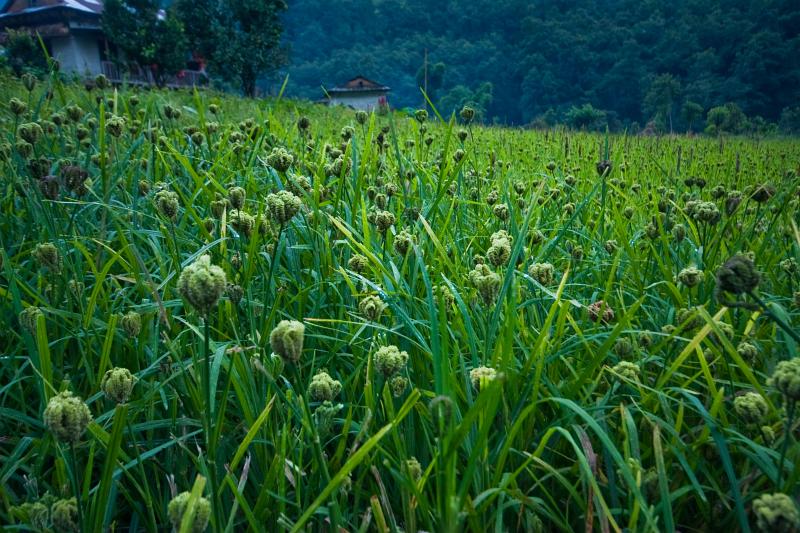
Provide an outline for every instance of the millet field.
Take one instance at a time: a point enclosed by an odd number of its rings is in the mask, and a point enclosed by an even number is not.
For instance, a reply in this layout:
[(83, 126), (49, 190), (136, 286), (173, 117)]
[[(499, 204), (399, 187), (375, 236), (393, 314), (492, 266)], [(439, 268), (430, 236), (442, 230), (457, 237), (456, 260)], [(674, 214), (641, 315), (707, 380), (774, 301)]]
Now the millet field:
[(481, 127), (470, 108), (451, 118), (434, 111), (368, 113), (280, 99), (245, 100), (208, 91), (184, 92), (112, 87), (102, 78), (84, 86), (28, 76), (0, 79), (0, 526), (9, 531), (284, 531), (391, 532), (530, 531), (799, 531), (800, 397), (800, 228), (800, 144), (797, 140), (714, 137), (598, 135), (565, 130), (533, 131)]

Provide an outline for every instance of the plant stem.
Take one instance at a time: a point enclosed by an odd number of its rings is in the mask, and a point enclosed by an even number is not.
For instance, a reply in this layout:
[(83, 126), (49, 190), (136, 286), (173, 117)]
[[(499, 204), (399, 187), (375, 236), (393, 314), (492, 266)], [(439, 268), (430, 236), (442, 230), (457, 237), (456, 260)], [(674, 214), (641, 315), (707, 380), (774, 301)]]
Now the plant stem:
[(79, 527), (80, 531), (85, 531), (85, 526), (83, 512), (81, 491), (77, 468), (77, 464), (74, 443), (70, 441), (70, 447), (71, 477), (73, 492), (76, 499), (76, 505), (78, 516)]
[(211, 499), (215, 525), (218, 528), (222, 523), (222, 518), (220, 504), (218, 497), (218, 488), (216, 466), (216, 440), (213, 435), (212, 430), (214, 417), (212, 400), (214, 396), (211, 386), (210, 335), (210, 324), (209, 315), (204, 316), (204, 350), (203, 354), (204, 362), (204, 386), (206, 394), (205, 425), (206, 450), (208, 461), (208, 468), (211, 485)]
[(785, 459), (787, 454), (794, 419), (796, 402), (795, 400), (789, 400), (787, 414), (786, 426), (784, 428), (784, 440), (782, 446), (778, 472), (777, 488), (781, 491), (781, 485)]

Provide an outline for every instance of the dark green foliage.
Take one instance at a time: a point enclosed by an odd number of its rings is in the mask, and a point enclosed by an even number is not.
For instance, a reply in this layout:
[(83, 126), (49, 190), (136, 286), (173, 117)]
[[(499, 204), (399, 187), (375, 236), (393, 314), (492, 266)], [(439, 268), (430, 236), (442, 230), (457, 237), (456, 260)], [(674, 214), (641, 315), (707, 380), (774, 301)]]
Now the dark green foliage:
[(288, 8), (285, 0), (178, 0), (176, 6), (180, 17), (184, 22), (192, 49), (208, 59), (212, 73), (240, 87), (246, 96), (255, 96), (257, 80), (262, 76), (285, 64), (285, 52), (280, 46), (282, 27), (279, 15)]
[(47, 68), (47, 60), (40, 44), (36, 37), (25, 31), (8, 30), (6, 43), (4, 43), (8, 64), (15, 74), (19, 75), (24, 72), (35, 72), (39, 73), (44, 72)]
[(162, 84), (168, 76), (174, 74), (185, 67), (188, 56), (187, 40), (183, 32), (183, 26), (176, 16), (174, 10), (168, 9), (165, 16), (160, 16), (161, 3), (157, 0), (107, 0), (104, 7), (103, 28), (110, 41), (126, 54), (128, 60), (132, 61), (145, 68), (150, 68), (157, 83)]
[[(697, 105), (705, 111), (732, 101), (749, 117), (761, 116), (768, 122), (778, 122), (783, 109), (795, 105), (800, 97), (800, 41), (800, 4), (791, 1), (681, 0), (666, 3), (653, 0), (589, 0), (575, 3), (562, 0), (454, 0), (440, 3), (420, 0), (349, 0), (331, 3), (320, 0), (295, 0), (287, 13), (285, 41), (292, 47), (289, 93), (315, 99), (321, 96), (320, 85), (330, 87), (360, 73), (393, 87), (390, 102), (397, 107), (421, 107), (424, 102), (419, 89), (425, 48), (430, 65), (446, 64), (441, 87), (432, 88), (429, 69), (429, 92), (448, 115), (454, 102), (489, 81), (494, 89), (483, 120), (522, 124), (547, 122), (554, 116), (563, 122), (572, 108), (587, 103), (607, 112), (612, 127), (655, 121), (656, 128), (682, 130), (699, 127)], [(689, 115), (682, 113), (685, 102), (693, 102)]]

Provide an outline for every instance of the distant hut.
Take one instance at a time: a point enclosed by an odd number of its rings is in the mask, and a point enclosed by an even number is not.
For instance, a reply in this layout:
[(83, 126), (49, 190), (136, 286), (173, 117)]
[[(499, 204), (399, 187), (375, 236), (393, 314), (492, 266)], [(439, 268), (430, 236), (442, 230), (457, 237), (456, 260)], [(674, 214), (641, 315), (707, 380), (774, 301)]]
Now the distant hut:
[(327, 90), (328, 97), (327, 101), (329, 105), (345, 105), (357, 110), (361, 110), (370, 111), (377, 108), (381, 108), (388, 105), (387, 95), (391, 89), (389, 87), (368, 79), (362, 76), (358, 76), (339, 86)]
[(84, 75), (97, 75), (103, 71), (102, 64), (108, 46), (102, 31), (101, 17), (104, 4), (99, 0), (12, 0), (4, 3), (0, 1), (0, 30), (17, 29), (26, 30), (40, 35), (50, 55), (59, 61), (62, 72), (73, 72)]

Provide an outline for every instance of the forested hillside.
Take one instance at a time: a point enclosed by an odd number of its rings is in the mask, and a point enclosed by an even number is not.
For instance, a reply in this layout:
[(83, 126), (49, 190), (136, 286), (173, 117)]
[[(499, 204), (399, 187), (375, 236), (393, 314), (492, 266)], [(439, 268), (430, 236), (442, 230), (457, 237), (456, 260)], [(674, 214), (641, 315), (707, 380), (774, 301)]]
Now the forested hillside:
[[(800, 3), (792, 0), (715, 0), (588, 0), (577, 2), (562, 0), (454, 0), (434, 2), (423, 0), (294, 0), (286, 14), (284, 40), (291, 50), (289, 93), (314, 99), (322, 95), (321, 85), (329, 87), (360, 73), (393, 87), (391, 102), (396, 106), (420, 106), (424, 102), (418, 89), (425, 48), (429, 53), (429, 89), (436, 104), (447, 114), (469, 101), (483, 110), (483, 120), (519, 124), (569, 121), (578, 126), (597, 127), (642, 125), (654, 120), (657, 128), (682, 130), (706, 128), (706, 115), (712, 107), (736, 104), (723, 109), (737, 113), (740, 108), (755, 125), (782, 120), (786, 130), (798, 119), (787, 108), (797, 105), (800, 90)], [(711, 116), (712, 122), (728, 118)]]

